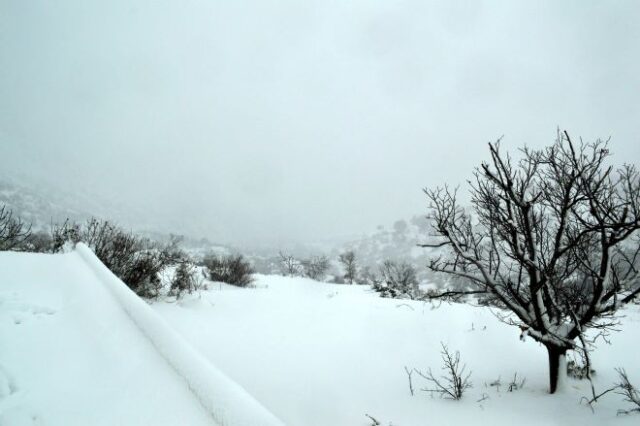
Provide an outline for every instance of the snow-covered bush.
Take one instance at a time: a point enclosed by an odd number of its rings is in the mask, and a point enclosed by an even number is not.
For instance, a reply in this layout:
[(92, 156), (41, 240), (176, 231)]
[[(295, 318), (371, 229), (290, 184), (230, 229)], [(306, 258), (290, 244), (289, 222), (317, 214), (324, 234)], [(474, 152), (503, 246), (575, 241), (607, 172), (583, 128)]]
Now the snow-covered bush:
[(410, 264), (406, 262), (395, 262), (387, 259), (380, 268), (380, 274), (383, 282), (379, 282), (373, 286), (376, 291), (380, 292), (383, 297), (400, 298), (409, 298), (414, 299), (421, 295), (418, 286), (418, 281), (415, 268)]
[(135, 292), (141, 297), (152, 298), (157, 297), (160, 293), (161, 287), (160, 272), (168, 266), (176, 263), (182, 254), (177, 248), (177, 240), (173, 239), (168, 243), (163, 245), (125, 231), (110, 222), (92, 218), (84, 226), (67, 221), (62, 225), (53, 228), (53, 251), (60, 251), (68, 243), (74, 244), (81, 241), (87, 244), (101, 261), (108, 268)]
[(202, 287), (202, 278), (196, 266), (190, 261), (184, 260), (179, 263), (171, 280), (169, 294), (174, 295), (179, 298), (186, 293), (187, 294), (193, 293)]
[(208, 269), (209, 277), (212, 281), (222, 282), (241, 287), (248, 287), (253, 281), (252, 275), (254, 272), (249, 262), (245, 260), (243, 256), (239, 254), (220, 257), (215, 255), (207, 255), (203, 260), (203, 264)]
[(67, 219), (63, 224), (57, 224), (52, 226), (52, 243), (51, 252), (58, 252), (62, 250), (65, 244), (70, 243), (74, 245), (81, 241), (81, 228), (80, 224), (71, 221)]
[(566, 366), (567, 372), (567, 376), (578, 380), (589, 379), (595, 372), (595, 370), (589, 368), (587, 364), (578, 360), (574, 359), (568, 359)]

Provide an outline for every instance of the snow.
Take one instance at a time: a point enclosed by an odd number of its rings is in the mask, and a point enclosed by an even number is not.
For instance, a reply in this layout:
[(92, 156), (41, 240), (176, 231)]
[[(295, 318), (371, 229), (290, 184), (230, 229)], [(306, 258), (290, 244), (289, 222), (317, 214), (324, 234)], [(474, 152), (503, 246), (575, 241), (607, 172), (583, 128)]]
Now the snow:
[[(629, 407), (614, 393), (606, 394), (593, 412), (579, 400), (589, 394), (588, 382), (568, 379), (565, 389), (557, 395), (547, 395), (547, 355), (545, 349), (528, 338), (523, 342), (519, 339), (520, 329), (501, 324), (489, 309), (456, 304), (433, 307), (422, 302), (383, 299), (364, 286), (333, 285), (300, 278), (258, 275), (255, 288), (242, 289), (215, 282), (207, 291), (181, 299), (147, 303), (137, 298), (95, 258), (85, 246), (79, 246), (75, 252), (51, 255), (0, 252), (0, 425), (277, 425), (370, 425), (367, 413), (386, 425), (406, 426), (430, 424), (553, 425), (636, 425), (639, 415), (617, 416), (617, 409)], [(600, 344), (593, 356), (596, 389), (603, 390), (618, 380), (614, 368), (625, 367), (632, 383), (640, 383), (640, 368), (635, 355), (640, 335), (640, 308), (636, 305), (625, 309), (619, 332), (611, 336), (612, 345)], [(410, 395), (405, 367), (440, 371), (440, 341), (460, 352), (474, 385), (460, 401), (444, 400), (419, 390), (429, 385), (414, 374), (415, 397)], [(526, 381), (522, 390), (508, 392), (506, 388), (515, 373)], [(489, 385), (500, 378), (501, 387)]]
[[(588, 382), (569, 379), (564, 392), (548, 395), (547, 354), (544, 348), (530, 339), (519, 340), (520, 329), (500, 323), (489, 309), (457, 304), (443, 305), (436, 309), (422, 302), (382, 299), (365, 287), (319, 283), (308, 279), (258, 275), (255, 289), (242, 289), (216, 283), (207, 291), (178, 302), (159, 302), (151, 305), (195, 347), (216, 365), (232, 377), (288, 425), (371, 425), (365, 414), (370, 414), (384, 425), (464, 424), (521, 425), (637, 425), (638, 416), (616, 416), (617, 410), (626, 406), (621, 397), (610, 393), (598, 404), (594, 413), (579, 400), (590, 394)], [(417, 391), (415, 397), (410, 395), (404, 366), (439, 372), (440, 341), (461, 353), (462, 360), (472, 372), (473, 388), (458, 402), (431, 397), (425, 392)], [(620, 332), (611, 336), (612, 346), (603, 344), (593, 355), (596, 388), (603, 390), (618, 380), (613, 367), (625, 366), (633, 382), (640, 383), (640, 368), (634, 356), (634, 342), (638, 342), (640, 313), (638, 305), (627, 309)], [(524, 389), (509, 393), (506, 388), (515, 374), (526, 379)], [(414, 386), (419, 389), (428, 385), (414, 374)], [(499, 378), (502, 384), (499, 390), (488, 384)]]
[(100, 263), (86, 246), (79, 245), (75, 252), (58, 255), (0, 253), (0, 352), (0, 424), (15, 425), (29, 424), (64, 425), (178, 425), (275, 425), (282, 424), (250, 396), (192, 349), (153, 312), (145, 302), (138, 298)]

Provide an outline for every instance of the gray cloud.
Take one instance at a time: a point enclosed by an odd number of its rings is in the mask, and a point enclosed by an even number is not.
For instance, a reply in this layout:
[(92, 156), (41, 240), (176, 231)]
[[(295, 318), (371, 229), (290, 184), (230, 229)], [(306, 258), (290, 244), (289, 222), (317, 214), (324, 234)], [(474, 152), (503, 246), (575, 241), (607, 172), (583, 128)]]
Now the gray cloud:
[(634, 2), (473, 2), (371, 1), (343, 2), (245, 1), (127, 2), (3, 1), (0, 16), (0, 165), (82, 191), (87, 190), (147, 209), (150, 215), (168, 219), (179, 217), (184, 231), (196, 230), (214, 239), (239, 243), (312, 239), (361, 232), (424, 209), (423, 186), (463, 183), (486, 153), (485, 143), (504, 134), (506, 147), (539, 146), (552, 141), (558, 125), (586, 139), (610, 136), (618, 162), (640, 160), (640, 88), (638, 50), (640, 43), (640, 7)]

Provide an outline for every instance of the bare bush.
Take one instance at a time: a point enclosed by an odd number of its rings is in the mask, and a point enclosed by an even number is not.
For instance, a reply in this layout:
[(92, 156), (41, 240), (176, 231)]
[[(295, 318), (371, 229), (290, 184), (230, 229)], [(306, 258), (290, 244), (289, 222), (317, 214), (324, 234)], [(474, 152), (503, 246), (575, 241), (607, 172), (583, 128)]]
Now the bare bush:
[(567, 373), (568, 377), (578, 380), (590, 379), (596, 372), (588, 366), (586, 362), (582, 362), (577, 359), (569, 359), (566, 365)]
[(81, 225), (68, 219), (63, 223), (61, 224), (53, 224), (51, 229), (52, 243), (52, 252), (60, 252), (66, 244), (74, 245), (81, 241)]
[(635, 412), (640, 414), (640, 391), (630, 382), (626, 372), (623, 368), (616, 369), (619, 375), (619, 383), (616, 384), (616, 393), (624, 397), (624, 400), (629, 403), (632, 404), (632, 408), (628, 409), (622, 409), (618, 411), (618, 414), (630, 414)]
[(60, 226), (54, 227), (52, 232), (54, 251), (59, 251), (68, 243), (75, 244), (81, 241), (87, 244), (104, 265), (108, 268), (139, 296), (149, 298), (158, 297), (161, 289), (160, 272), (177, 261), (177, 240), (173, 240), (167, 244), (161, 245), (123, 230), (110, 222), (93, 218), (87, 221), (84, 226), (68, 221)]
[(509, 392), (513, 392), (519, 390), (523, 388), (526, 382), (526, 378), (523, 378), (519, 380), (517, 377), (517, 373), (518, 372), (514, 373), (514, 376), (510, 383), (508, 384), (507, 389)]
[(329, 260), (326, 256), (322, 255), (323, 256), (315, 256), (311, 258), (307, 259), (301, 261), (302, 268), (305, 276), (312, 279), (320, 281), (324, 279), (328, 270), (330, 265)]
[(6, 208), (6, 206), (2, 206), (0, 209), (0, 251), (14, 250), (19, 249), (24, 242), (31, 234), (31, 226), (23, 222), (21, 218), (14, 216), (12, 210)]
[(212, 281), (221, 282), (241, 287), (248, 287), (253, 281), (252, 275), (254, 272), (249, 262), (245, 260), (243, 256), (239, 254), (238, 255), (220, 256), (212, 255), (208, 255), (203, 259), (203, 263), (208, 270), (209, 276)]
[(53, 244), (53, 240), (50, 234), (46, 232), (34, 232), (24, 239), (20, 247), (21, 250), (29, 252), (41, 253), (45, 253), (52, 252)]
[(292, 277), (295, 276), (300, 275), (300, 271), (301, 267), (300, 263), (293, 255), (279, 251), (279, 263), (283, 276), (288, 276)]
[(383, 296), (390, 297), (399, 297), (415, 299), (419, 294), (417, 274), (415, 268), (407, 262), (398, 263), (387, 259), (380, 268), (380, 273), (385, 286), (379, 285), (377, 289)]
[(414, 371), (433, 385), (431, 388), (421, 389), (424, 391), (437, 394), (444, 398), (456, 400), (460, 400), (466, 390), (472, 387), (470, 380), (471, 372), (465, 372), (466, 365), (460, 365), (460, 352), (451, 353), (446, 345), (441, 342), (441, 355), (443, 363), (442, 369), (445, 373), (440, 377), (435, 377), (430, 368), (426, 374), (422, 373), (419, 369)]

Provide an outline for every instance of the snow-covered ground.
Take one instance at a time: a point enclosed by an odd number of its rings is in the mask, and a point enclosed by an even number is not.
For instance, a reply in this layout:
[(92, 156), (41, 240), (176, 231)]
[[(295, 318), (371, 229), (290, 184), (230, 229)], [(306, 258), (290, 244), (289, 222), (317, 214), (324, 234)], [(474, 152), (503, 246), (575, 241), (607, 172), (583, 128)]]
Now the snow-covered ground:
[(0, 425), (14, 426), (27, 425), (223, 425), (231, 425), (281, 424), (240, 387), (231, 381), (190, 348), (149, 306), (132, 293), (99, 262), (86, 246), (79, 245), (75, 252), (53, 255), (0, 252)]
[[(407, 426), (433, 424), (550, 425), (637, 425), (640, 415), (616, 416), (617, 409), (626, 407), (620, 396), (611, 393), (604, 397), (593, 414), (579, 399), (590, 393), (586, 382), (571, 381), (563, 394), (547, 395), (546, 352), (533, 341), (519, 341), (519, 330), (499, 323), (489, 310), (462, 305), (443, 305), (434, 310), (429, 304), (380, 298), (365, 287), (319, 283), (307, 279), (257, 275), (256, 288), (242, 289), (215, 283), (206, 291), (178, 301), (155, 302), (150, 307), (134, 298), (82, 248), (75, 252), (57, 255), (0, 253), (0, 425), (217, 425), (216, 413), (225, 413), (225, 426), (278, 424), (270, 412), (288, 425), (371, 425), (366, 413), (380, 420), (383, 425)], [(632, 382), (640, 383), (640, 368), (636, 353), (640, 339), (640, 308), (634, 305), (626, 310), (619, 332), (611, 336), (612, 345), (601, 344), (593, 356), (597, 387), (602, 390), (617, 380), (614, 367), (625, 367)], [(460, 402), (439, 399), (419, 390), (427, 384), (414, 374), (415, 396), (410, 395), (404, 366), (438, 371), (441, 340), (460, 353), (472, 375), (473, 386)], [(526, 378), (524, 389), (509, 393), (506, 388), (514, 373)], [(500, 378), (502, 386), (497, 388), (488, 384)]]
[[(588, 383), (571, 380), (565, 394), (548, 395), (546, 351), (533, 341), (520, 342), (518, 329), (501, 324), (488, 309), (459, 305), (443, 305), (434, 310), (429, 303), (381, 299), (365, 287), (319, 283), (307, 279), (259, 275), (254, 289), (243, 289), (216, 283), (207, 291), (179, 302), (154, 302), (153, 307), (195, 347), (289, 425), (371, 425), (365, 414), (373, 416), (384, 425), (407, 426), (432, 424), (543, 425), (637, 425), (640, 416), (616, 416), (617, 410), (626, 407), (620, 396), (611, 394), (604, 397), (594, 413), (579, 400), (589, 394)], [(458, 402), (439, 399), (419, 390), (411, 397), (404, 366), (437, 370), (441, 367), (440, 341), (459, 352), (472, 373), (473, 388)], [(624, 366), (634, 382), (640, 384), (640, 368), (636, 353), (640, 339), (640, 308), (634, 305), (627, 310), (620, 332), (611, 337), (612, 347), (603, 343), (593, 355), (598, 389), (611, 385), (617, 378), (613, 367)], [(524, 389), (509, 393), (506, 387), (515, 373), (526, 378)], [(427, 384), (414, 376), (414, 386), (419, 389)], [(503, 384), (499, 389), (488, 385), (499, 378)]]

